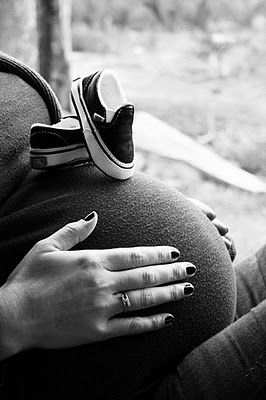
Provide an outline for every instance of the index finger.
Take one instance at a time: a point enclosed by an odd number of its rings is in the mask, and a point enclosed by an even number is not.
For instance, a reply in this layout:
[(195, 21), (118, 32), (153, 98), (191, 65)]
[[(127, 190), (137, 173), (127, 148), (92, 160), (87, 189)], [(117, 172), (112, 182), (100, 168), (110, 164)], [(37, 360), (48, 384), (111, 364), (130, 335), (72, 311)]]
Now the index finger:
[(153, 265), (168, 263), (176, 261), (180, 257), (180, 252), (175, 247), (169, 246), (146, 246), (142, 247), (120, 248), (111, 249), (99, 250), (98, 254), (103, 261), (103, 265), (105, 265), (107, 270), (114, 271), (126, 270), (130, 269)]
[(212, 222), (217, 229), (221, 236), (225, 236), (229, 231), (228, 227), (222, 222), (219, 219), (215, 218)]
[(216, 218), (216, 214), (212, 208), (201, 201), (197, 199), (192, 198), (188, 198), (191, 202), (203, 212), (208, 218), (208, 219), (212, 221), (213, 220)]

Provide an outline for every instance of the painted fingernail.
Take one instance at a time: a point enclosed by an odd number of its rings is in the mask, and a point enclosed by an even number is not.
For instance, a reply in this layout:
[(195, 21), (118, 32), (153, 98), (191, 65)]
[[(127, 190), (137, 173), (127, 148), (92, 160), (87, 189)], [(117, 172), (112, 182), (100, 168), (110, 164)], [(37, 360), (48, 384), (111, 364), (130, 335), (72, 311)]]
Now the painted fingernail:
[(94, 211), (90, 213), (84, 218), (83, 219), (88, 222), (89, 221), (93, 219), (96, 215), (96, 214)]
[(186, 274), (190, 276), (194, 275), (195, 274), (197, 269), (194, 265), (189, 265), (191, 266), (186, 267)]
[(186, 284), (184, 288), (184, 293), (185, 295), (189, 295), (193, 293), (194, 289), (193, 286), (189, 285), (191, 284)]
[(174, 319), (174, 317), (170, 315), (166, 317), (165, 320), (165, 325), (168, 325), (173, 323)]
[(171, 257), (172, 259), (176, 259), (179, 258), (180, 254), (180, 252), (176, 250), (177, 251), (172, 251), (171, 253)]

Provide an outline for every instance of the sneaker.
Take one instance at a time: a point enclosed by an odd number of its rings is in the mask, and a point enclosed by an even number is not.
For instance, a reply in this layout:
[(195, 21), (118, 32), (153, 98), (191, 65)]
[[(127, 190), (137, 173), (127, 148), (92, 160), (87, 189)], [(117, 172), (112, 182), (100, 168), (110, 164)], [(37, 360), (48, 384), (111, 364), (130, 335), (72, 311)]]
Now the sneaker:
[(48, 169), (54, 167), (64, 167), (71, 166), (88, 162), (90, 158), (85, 145), (83, 135), (80, 129), (80, 125), (77, 116), (69, 116), (64, 118), (58, 123), (53, 125), (37, 124), (33, 124), (31, 128), (30, 139), (30, 156), (31, 168), (39, 170)]
[(106, 69), (95, 73), (87, 77), (76, 79), (73, 83), (71, 91), (71, 98), (78, 117), (80, 121), (81, 129), (83, 133), (87, 149), (94, 163), (102, 172), (111, 177), (122, 180), (127, 179), (133, 175), (135, 167), (134, 154), (134, 147), (132, 137), (132, 128), (134, 113), (134, 106), (128, 102), (121, 86), (117, 78), (111, 70)]

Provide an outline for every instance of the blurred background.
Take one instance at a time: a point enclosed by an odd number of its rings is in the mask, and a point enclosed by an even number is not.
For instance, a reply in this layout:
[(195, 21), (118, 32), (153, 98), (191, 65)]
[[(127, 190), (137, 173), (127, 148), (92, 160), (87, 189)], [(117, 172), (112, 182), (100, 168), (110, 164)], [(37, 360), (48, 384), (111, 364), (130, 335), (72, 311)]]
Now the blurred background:
[[(72, 111), (69, 99), (69, 90), (72, 79), (105, 68), (111, 68), (117, 73), (129, 101), (135, 103), (136, 111), (145, 111), (158, 118), (207, 149), (211, 150), (226, 160), (266, 182), (266, 2), (262, 0), (168, 0), (49, 0), (0, 0), (0, 50), (14, 56), (37, 70), (51, 85), (58, 97), (66, 113)], [(191, 164), (164, 157), (137, 147), (137, 169), (164, 181), (189, 196), (199, 199), (212, 207), (219, 218), (227, 224), (235, 241), (238, 252), (236, 263), (250, 255), (266, 242), (266, 195), (238, 188), (207, 175)], [(170, 146), (162, 137), (163, 146)]]

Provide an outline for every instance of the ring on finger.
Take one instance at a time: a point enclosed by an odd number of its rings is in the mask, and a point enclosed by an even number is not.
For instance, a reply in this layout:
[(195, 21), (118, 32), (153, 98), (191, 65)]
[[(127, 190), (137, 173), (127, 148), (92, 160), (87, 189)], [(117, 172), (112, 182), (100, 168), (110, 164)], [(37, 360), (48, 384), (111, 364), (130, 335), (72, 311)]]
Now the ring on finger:
[(127, 293), (125, 292), (121, 292), (119, 297), (121, 301), (123, 308), (123, 312), (126, 313), (131, 306), (131, 303)]

